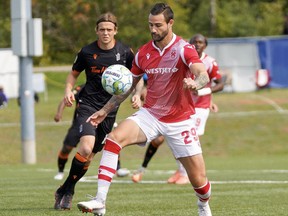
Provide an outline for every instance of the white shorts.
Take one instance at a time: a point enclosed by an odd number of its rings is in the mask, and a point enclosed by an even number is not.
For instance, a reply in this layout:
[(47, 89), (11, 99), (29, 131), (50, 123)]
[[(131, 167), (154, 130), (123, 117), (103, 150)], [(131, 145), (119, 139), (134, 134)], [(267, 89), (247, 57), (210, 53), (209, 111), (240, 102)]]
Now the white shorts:
[(184, 121), (173, 123), (165, 123), (158, 120), (153, 116), (144, 108), (140, 108), (138, 112), (127, 118), (136, 122), (146, 136), (147, 140), (146, 144), (150, 142), (154, 139), (161, 135), (165, 137), (167, 143), (173, 154), (176, 159), (178, 158), (190, 156), (202, 153), (200, 142), (197, 132), (194, 126), (194, 122), (190, 119)]
[(210, 109), (208, 108), (195, 108), (195, 114), (191, 116), (192, 120), (194, 123), (195, 127), (197, 131), (197, 134), (200, 136), (204, 135), (206, 123), (210, 112)]

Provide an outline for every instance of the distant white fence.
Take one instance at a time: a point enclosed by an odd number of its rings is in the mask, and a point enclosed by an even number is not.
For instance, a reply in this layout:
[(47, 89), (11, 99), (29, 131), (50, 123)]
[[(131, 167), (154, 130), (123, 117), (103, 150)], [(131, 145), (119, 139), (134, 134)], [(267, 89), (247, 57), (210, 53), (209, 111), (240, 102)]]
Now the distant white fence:
[(18, 97), (19, 79), (19, 73), (18, 75), (19, 67), (19, 61), (17, 56), (13, 55), (12, 50), (8, 49), (0, 49), (0, 84), (4, 89), (4, 93), (8, 96), (6, 97), (11, 98)]
[[(230, 40), (226, 38), (224, 39), (212, 39), (208, 40), (208, 46), (205, 52), (215, 58), (219, 65), (220, 70), (229, 77), (231, 78), (231, 82), (229, 87), (229, 91), (238, 92), (244, 92), (255, 91), (257, 87), (255, 83), (256, 83), (256, 71), (260, 68), (259, 57), (258, 53), (257, 42), (253, 40), (237, 39)], [(223, 89), (225, 90), (227, 86)]]
[[(3, 86), (4, 92), (7, 96), (9, 98), (17, 98), (19, 94), (19, 60), (18, 56), (14, 55), (11, 49), (0, 49), (0, 85)], [(33, 85), (34, 91), (38, 93), (42, 92), (46, 92), (45, 78), (44, 74), (40, 73), (36, 73), (38, 74), (33, 74)]]

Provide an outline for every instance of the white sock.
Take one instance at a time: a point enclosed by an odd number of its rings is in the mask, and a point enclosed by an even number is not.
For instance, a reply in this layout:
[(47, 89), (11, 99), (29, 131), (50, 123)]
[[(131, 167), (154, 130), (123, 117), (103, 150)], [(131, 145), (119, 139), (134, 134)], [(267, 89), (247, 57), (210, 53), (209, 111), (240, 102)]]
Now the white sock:
[(104, 203), (106, 202), (107, 196), (113, 177), (116, 172), (117, 168), (118, 158), (121, 148), (122, 147), (112, 140), (108, 139), (106, 139), (106, 144), (104, 148), (98, 172), (98, 187), (97, 196), (96, 194), (97, 199)]

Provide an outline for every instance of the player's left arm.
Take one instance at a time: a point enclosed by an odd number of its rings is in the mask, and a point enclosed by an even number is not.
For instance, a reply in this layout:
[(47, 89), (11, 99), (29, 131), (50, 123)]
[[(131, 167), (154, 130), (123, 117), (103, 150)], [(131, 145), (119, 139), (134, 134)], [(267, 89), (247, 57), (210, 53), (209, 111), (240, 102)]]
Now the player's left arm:
[(204, 64), (202, 63), (193, 63), (195, 64), (190, 64), (189, 68), (191, 72), (195, 77), (194, 82), (195, 80), (196, 85), (196, 89), (194, 90), (198, 90), (204, 87), (209, 81), (209, 77)]
[(193, 91), (197, 91), (199, 89), (203, 88), (209, 81), (209, 77), (204, 64), (203, 63), (199, 58), (198, 54), (194, 46), (195, 45), (187, 44), (181, 51), (181, 57), (184, 63), (188, 66), (191, 73), (191, 76), (188, 77), (183, 79), (183, 87), (189, 89)]
[(192, 77), (184, 78), (183, 83), (183, 87), (189, 89), (193, 91), (196, 91), (202, 88), (209, 82), (209, 78), (204, 65), (203, 63), (193, 63), (195, 64), (190, 64), (189, 68), (191, 73), (192, 73), (195, 78), (195, 79), (190, 78)]

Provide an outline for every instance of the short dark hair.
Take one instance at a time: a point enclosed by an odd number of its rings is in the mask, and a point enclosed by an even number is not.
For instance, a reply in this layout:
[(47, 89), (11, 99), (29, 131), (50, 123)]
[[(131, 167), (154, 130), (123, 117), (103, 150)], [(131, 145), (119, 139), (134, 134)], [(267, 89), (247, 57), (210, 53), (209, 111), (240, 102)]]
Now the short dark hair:
[(174, 18), (174, 13), (170, 6), (168, 4), (162, 3), (156, 3), (153, 7), (150, 12), (150, 14), (154, 15), (158, 15), (162, 13), (163, 13), (166, 23), (167, 23), (172, 19)]
[(189, 43), (192, 44), (193, 44), (194, 40), (198, 37), (204, 38), (205, 45), (208, 46), (208, 42), (206, 37), (201, 34), (196, 34), (190, 39)]
[(117, 29), (117, 19), (115, 15), (110, 12), (106, 12), (108, 13), (105, 13), (99, 16), (98, 20), (96, 22), (96, 28), (98, 28), (98, 24), (102, 22), (110, 22), (114, 24)]

